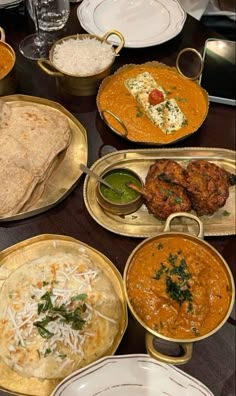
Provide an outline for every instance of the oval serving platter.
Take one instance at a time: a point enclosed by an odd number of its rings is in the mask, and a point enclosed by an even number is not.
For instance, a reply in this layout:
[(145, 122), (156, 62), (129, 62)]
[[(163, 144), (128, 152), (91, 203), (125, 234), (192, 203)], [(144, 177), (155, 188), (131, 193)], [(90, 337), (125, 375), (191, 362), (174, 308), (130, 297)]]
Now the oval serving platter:
[(94, 395), (105, 396), (113, 395), (120, 396), (160, 396), (164, 395), (187, 396), (213, 396), (213, 394), (205, 385), (195, 378), (173, 366), (158, 362), (146, 354), (135, 354), (133, 355), (123, 355), (104, 358), (99, 360), (83, 369), (76, 372), (61, 382), (54, 391), (51, 396), (72, 396), (76, 395), (85, 396), (96, 396)]
[[(130, 64), (125, 65), (120, 68), (112, 75), (105, 78), (100, 85), (97, 96), (97, 106), (100, 116), (113, 132), (124, 139), (139, 144), (157, 146), (166, 146), (184, 139), (197, 132), (207, 117), (209, 106), (208, 94), (197, 82), (181, 75), (176, 67), (171, 67), (156, 61), (151, 61), (140, 65)], [(166, 97), (156, 108), (154, 105), (150, 112), (150, 116), (160, 125), (164, 113), (168, 108), (169, 113), (168, 120), (171, 120), (166, 133), (158, 126), (146, 115), (147, 109), (144, 111), (143, 106), (138, 102), (143, 100), (146, 107), (151, 105), (147, 105), (145, 97), (147, 91), (153, 90), (153, 86), (147, 89), (147, 86), (155, 83), (165, 93)], [(172, 125), (171, 123), (176, 116), (178, 120), (181, 111), (184, 116), (181, 126), (176, 130), (171, 132)], [(144, 86), (140, 95), (140, 100), (137, 99), (137, 85), (141, 89), (140, 84)], [(143, 77), (137, 83), (137, 76), (144, 76), (145, 73), (150, 75)], [(177, 105), (179, 109), (176, 114), (172, 112)], [(127, 90), (127, 84), (130, 80), (130, 88)], [(167, 103), (162, 109), (162, 103)], [(149, 80), (151, 74), (152, 84)], [(132, 95), (130, 89), (134, 90)]]
[[(125, 167), (135, 171), (141, 178), (144, 181), (150, 165), (154, 163), (156, 159), (164, 158), (174, 160), (181, 164), (184, 168), (190, 160), (204, 159), (214, 163), (224, 168), (231, 173), (236, 174), (235, 155), (235, 151), (231, 150), (216, 148), (194, 148), (173, 148), (169, 149), (165, 148), (128, 150), (117, 151), (106, 155), (95, 162), (91, 168), (95, 172), (99, 175), (104, 172), (114, 168)], [(165, 222), (159, 220), (149, 213), (144, 203), (136, 212), (124, 216), (114, 215), (106, 211), (98, 204), (96, 194), (96, 179), (86, 176), (84, 184), (83, 194), (86, 207), (88, 211), (94, 220), (103, 227), (117, 234), (131, 237), (144, 238), (155, 235), (163, 230)], [(235, 203), (235, 186), (231, 186), (229, 198), (227, 200), (225, 206), (210, 216), (201, 216), (204, 227), (204, 234), (207, 236), (232, 235), (236, 234)], [(173, 231), (197, 233), (197, 226), (195, 222), (187, 219), (176, 219), (173, 223)]]
[[(37, 258), (45, 255), (49, 255), (53, 256), (54, 252), (65, 253), (80, 254), (81, 248), (88, 255), (91, 260), (95, 262), (109, 278), (120, 301), (121, 307), (121, 319), (119, 325), (119, 329), (115, 338), (112, 344), (104, 355), (112, 355), (116, 350), (123, 336), (127, 326), (128, 321), (127, 312), (127, 307), (124, 292), (122, 278), (119, 272), (112, 262), (104, 255), (90, 246), (80, 241), (68, 236), (49, 234), (44, 234), (25, 240), (10, 247), (4, 250), (0, 254), (0, 289), (6, 279), (13, 271)], [(29, 378), (21, 376), (6, 366), (0, 357), (0, 390), (8, 391), (12, 394), (26, 396), (49, 396), (56, 386), (61, 380), (57, 379), (47, 379), (43, 380), (31, 377)]]
[(68, 111), (64, 107), (58, 103), (50, 100), (38, 97), (23, 95), (11, 95), (2, 97), (1, 100), (14, 106), (19, 104), (24, 105), (35, 104), (51, 108), (60, 113), (64, 114), (67, 118), (72, 135), (72, 139), (70, 144), (65, 153), (63, 151), (59, 156), (59, 163), (46, 182), (44, 192), (34, 205), (27, 210), (11, 216), (0, 216), (0, 222), (19, 220), (30, 217), (48, 210), (56, 205), (68, 196), (70, 192), (74, 189), (82, 174), (82, 172), (79, 167), (80, 162), (81, 163), (87, 164), (88, 149), (87, 138), (87, 134), (85, 129), (79, 121)]

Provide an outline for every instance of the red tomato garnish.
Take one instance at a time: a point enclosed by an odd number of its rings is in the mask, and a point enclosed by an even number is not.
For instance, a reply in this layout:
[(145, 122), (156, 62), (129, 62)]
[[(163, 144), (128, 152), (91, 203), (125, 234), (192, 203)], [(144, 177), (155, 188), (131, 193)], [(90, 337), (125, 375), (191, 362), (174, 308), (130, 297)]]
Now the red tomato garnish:
[(157, 89), (153, 89), (149, 94), (148, 99), (149, 103), (153, 105), (159, 104), (160, 103), (164, 101), (164, 96), (162, 92)]

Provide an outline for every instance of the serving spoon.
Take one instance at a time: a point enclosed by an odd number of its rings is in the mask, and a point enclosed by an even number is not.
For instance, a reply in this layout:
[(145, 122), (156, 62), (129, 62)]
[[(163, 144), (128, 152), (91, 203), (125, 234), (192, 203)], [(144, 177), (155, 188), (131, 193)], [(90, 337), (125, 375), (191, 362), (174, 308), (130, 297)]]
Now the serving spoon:
[(98, 175), (89, 168), (83, 164), (80, 164), (80, 169), (88, 175), (95, 178), (95, 179), (109, 188), (119, 195), (122, 195), (123, 193), (124, 192), (117, 189), (104, 180), (101, 176)]

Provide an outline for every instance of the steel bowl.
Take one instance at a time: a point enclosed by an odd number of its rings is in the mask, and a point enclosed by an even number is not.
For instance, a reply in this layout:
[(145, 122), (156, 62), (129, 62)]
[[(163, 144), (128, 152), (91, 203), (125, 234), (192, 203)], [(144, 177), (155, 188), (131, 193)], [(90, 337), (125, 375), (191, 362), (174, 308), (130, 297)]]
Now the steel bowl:
[[(147, 352), (154, 358), (160, 361), (170, 364), (175, 364), (179, 365), (187, 363), (192, 358), (193, 343), (203, 340), (217, 332), (225, 323), (230, 315), (235, 301), (235, 288), (233, 276), (229, 267), (224, 259), (217, 250), (213, 248), (210, 244), (203, 240), (203, 225), (199, 218), (190, 213), (179, 212), (169, 216), (164, 227), (164, 232), (156, 235), (145, 240), (136, 247), (130, 255), (126, 263), (123, 276), (123, 279), (127, 303), (132, 315), (146, 331), (146, 337), (145, 339)], [(191, 241), (198, 245), (199, 249), (203, 249), (216, 259), (225, 273), (229, 287), (230, 301), (227, 308), (224, 312), (223, 319), (217, 323), (217, 325), (205, 334), (193, 336), (192, 338), (180, 338), (168, 337), (162, 334), (160, 330), (155, 330), (149, 326), (141, 319), (139, 314), (136, 311), (134, 305), (130, 299), (127, 286), (128, 282), (128, 277), (130, 266), (136, 254), (142, 252), (142, 259), (145, 264), (145, 255), (142, 251), (143, 247), (153, 240), (157, 246), (164, 237), (169, 237), (178, 237), (179, 239)], [(185, 217), (195, 220), (198, 224), (199, 229), (197, 236), (182, 232), (174, 232), (170, 230), (171, 221), (177, 217)], [(182, 352), (181, 356), (172, 356), (158, 350), (158, 339), (160, 344), (161, 339), (166, 341), (164, 343), (168, 350), (174, 346), (179, 345)], [(181, 249), (181, 242), (179, 245)]]
[[(89, 34), (82, 34), (72, 35), (62, 38), (54, 43), (49, 53), (49, 60), (43, 59), (38, 60), (38, 66), (46, 73), (51, 76), (56, 77), (56, 82), (59, 89), (68, 94), (78, 96), (84, 96), (95, 95), (100, 84), (103, 79), (108, 76), (111, 72), (112, 66), (114, 62), (116, 57), (124, 45), (124, 37), (119, 31), (114, 30), (106, 33), (103, 37), (99, 37), (95, 35)], [(111, 45), (114, 55), (112, 62), (104, 69), (98, 73), (93, 75), (83, 76), (67, 73), (59, 69), (55, 66), (54, 57), (54, 52), (57, 45), (69, 39), (80, 40), (87, 38), (93, 39), (94, 38), (101, 42), (105, 42), (108, 43), (108, 39), (111, 35), (115, 35), (119, 38), (120, 42), (116, 48)]]

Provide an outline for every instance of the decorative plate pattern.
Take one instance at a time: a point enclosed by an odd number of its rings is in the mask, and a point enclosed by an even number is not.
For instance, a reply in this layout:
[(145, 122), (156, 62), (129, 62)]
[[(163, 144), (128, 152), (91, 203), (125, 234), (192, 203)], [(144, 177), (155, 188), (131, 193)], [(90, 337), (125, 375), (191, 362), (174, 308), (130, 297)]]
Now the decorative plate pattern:
[(51, 396), (74, 396), (79, 394), (81, 396), (139, 396), (143, 395), (148, 396), (162, 396), (166, 395), (171, 396), (213, 396), (212, 392), (202, 383), (179, 369), (173, 366), (158, 362), (147, 355), (143, 354), (139, 355), (128, 355), (109, 357), (98, 360), (97, 362), (88, 366), (84, 369), (80, 370), (68, 377), (60, 383), (54, 391)]
[[(88, 32), (99, 36), (103, 35), (110, 30), (117, 30), (121, 32), (125, 39), (125, 47), (134, 48), (139, 48), (157, 45), (165, 42), (171, 39), (181, 32), (187, 15), (180, 5), (177, 0), (92, 0), (84, 0), (78, 8), (77, 13), (81, 26)], [(117, 44), (117, 38), (111, 36), (110, 40), (113, 44)]]

